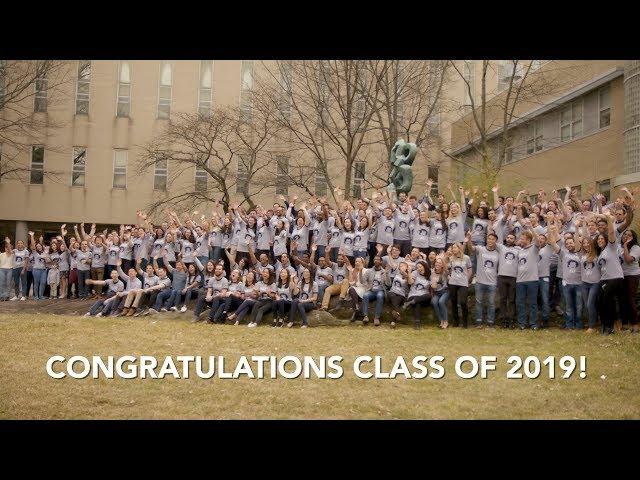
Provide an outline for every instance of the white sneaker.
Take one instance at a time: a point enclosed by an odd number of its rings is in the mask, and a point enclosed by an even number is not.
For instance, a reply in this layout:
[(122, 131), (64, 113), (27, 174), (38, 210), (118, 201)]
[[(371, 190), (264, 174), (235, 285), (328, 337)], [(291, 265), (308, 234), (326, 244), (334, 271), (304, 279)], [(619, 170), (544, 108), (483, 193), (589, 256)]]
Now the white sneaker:
[(149, 308), (147, 313), (150, 315), (156, 314), (159, 312), (153, 308)]
[(16, 296), (12, 296), (14, 297), (10, 298), (10, 301), (14, 301), (18, 300), (18, 297)]
[(182, 306), (180, 310), (181, 313), (183, 313), (187, 311), (187, 307), (186, 306)]
[(62, 295), (61, 295), (57, 298), (59, 299), (63, 299), (66, 298)]
[(103, 315), (103, 313), (102, 312), (98, 312), (96, 315), (96, 317), (102, 317)]
[(160, 312), (166, 312), (169, 311), (165, 308), (161, 308)]
[(90, 312), (88, 312), (84, 314), (84, 317), (89, 317), (91, 316)]
[(173, 306), (168, 309), (172, 311), (177, 311), (177, 307)]
[(26, 299), (23, 295), (20, 299), (20, 301), (26, 301)]
[(254, 328), (258, 325), (254, 323), (249, 323), (248, 326), (250, 328)]
[(237, 319), (234, 324), (234, 326), (235, 326), (239, 325), (239, 321)]
[(305, 329), (309, 327), (307, 325), (303, 325), (302, 324), (301, 328)]

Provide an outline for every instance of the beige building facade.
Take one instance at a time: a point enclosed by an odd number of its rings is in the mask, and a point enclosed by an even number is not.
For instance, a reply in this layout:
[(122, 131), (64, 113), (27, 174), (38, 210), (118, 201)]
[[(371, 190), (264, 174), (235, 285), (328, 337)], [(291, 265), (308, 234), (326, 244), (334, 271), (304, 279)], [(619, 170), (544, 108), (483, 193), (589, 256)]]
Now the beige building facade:
[[(167, 171), (158, 168), (146, 175), (137, 175), (133, 167), (140, 146), (159, 134), (171, 119), (172, 113), (205, 111), (213, 106), (242, 105), (243, 92), (251, 88), (250, 72), (253, 61), (155, 60), (116, 61), (116, 60), (67, 62), (69, 81), (58, 86), (57, 101), (46, 105), (34, 98), (34, 114), (46, 125), (37, 134), (23, 140), (30, 148), (20, 153), (20, 160), (32, 170), (23, 181), (4, 179), (0, 182), (0, 234), (24, 238), (28, 229), (51, 234), (63, 223), (95, 222), (101, 226), (135, 222), (136, 210), (143, 210), (157, 197), (165, 194)], [(570, 62), (534, 61), (536, 70), (561, 72), (570, 67), (579, 72), (565, 88), (535, 105), (524, 105), (514, 125), (514, 147), (504, 171), (506, 185), (511, 178), (527, 184), (531, 188), (559, 189), (566, 184), (587, 188), (592, 185), (603, 191), (640, 181), (640, 162), (637, 158), (637, 114), (628, 113), (638, 102), (637, 70), (625, 73), (628, 62), (594, 61), (572, 66)], [(426, 157), (415, 162), (416, 193), (421, 193), (427, 177), (435, 178), (442, 188), (448, 180), (464, 181), (464, 176), (449, 156), (473, 156), (466, 129), (469, 119), (468, 94), (459, 76), (453, 70), (442, 94), (442, 111), (438, 117), (439, 140)], [(364, 151), (353, 182), (362, 181), (379, 162), (378, 156), (386, 154), (377, 150)], [(479, 61), (456, 61), (460, 69), (472, 83), (478, 76)], [(498, 99), (504, 81), (497, 67), (490, 90)], [(277, 191), (264, 191), (258, 200), (266, 206), (273, 202)], [(8, 145), (0, 145), (0, 155), (14, 155)], [(187, 181), (198, 182), (198, 172), (194, 170)], [(38, 170), (57, 172), (55, 176), (39, 174)], [(322, 188), (322, 179), (316, 179), (315, 189)], [(288, 188), (287, 193), (299, 193), (298, 189)]]

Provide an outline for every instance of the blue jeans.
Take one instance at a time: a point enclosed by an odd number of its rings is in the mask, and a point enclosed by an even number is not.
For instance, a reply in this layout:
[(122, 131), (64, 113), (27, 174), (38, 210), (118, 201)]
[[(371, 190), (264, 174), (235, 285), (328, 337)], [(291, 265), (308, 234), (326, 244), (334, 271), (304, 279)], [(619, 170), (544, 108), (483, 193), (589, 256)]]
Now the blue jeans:
[(215, 262), (217, 262), (222, 256), (222, 250), (223, 250), (221, 246), (215, 246), (210, 249), (210, 252), (209, 259)]
[(539, 291), (541, 299), (542, 320), (542, 324), (544, 327), (548, 326), (550, 311), (549, 290), (550, 284), (549, 277), (544, 277), (539, 279)]
[(487, 301), (487, 325), (493, 325), (495, 321), (495, 295), (496, 285), (488, 285), (476, 283), (475, 285), (476, 305), (476, 324), (481, 324), (483, 315), (483, 304), (485, 297)]
[(368, 291), (364, 293), (362, 301), (362, 312), (364, 316), (368, 316), (368, 311), (369, 301), (375, 299), (376, 303), (375, 308), (374, 318), (380, 319), (382, 312), (385, 297), (384, 290), (378, 290), (376, 291)]
[(23, 268), (24, 267), (18, 267), (14, 268), (12, 273), (15, 291), (15, 296), (20, 298), (20, 288), (22, 292), (22, 296), (26, 297), (28, 296), (27, 281), (27, 275)]
[(46, 285), (47, 275), (47, 269), (35, 269), (35, 267), (32, 271), (34, 281), (33, 286), (34, 299), (44, 299), (44, 293)]
[(10, 283), (12, 276), (13, 272), (11, 268), (0, 268), (0, 299), (10, 299)]
[(565, 327), (568, 329), (582, 329), (583, 325), (582, 321), (580, 304), (581, 300), (580, 289), (581, 291), (581, 285), (567, 284), (562, 286), (566, 304), (565, 315)]
[(86, 280), (90, 278), (90, 270), (77, 270), (78, 284), (78, 294), (79, 298), (83, 298), (87, 297), (89, 293), (89, 289), (86, 284)]
[(169, 300), (173, 293), (173, 290), (169, 288), (166, 288), (159, 293), (158, 294), (156, 298), (156, 301), (153, 307), (156, 311), (160, 310), (167, 300)]
[(529, 309), (529, 325), (532, 327), (536, 326), (537, 322), (538, 309), (537, 304), (538, 280), (534, 281), (522, 282), (516, 283), (516, 305), (518, 322), (521, 329), (526, 328), (527, 322), (527, 306)]
[(207, 264), (209, 260), (209, 257), (207, 256), (197, 256), (198, 259), (205, 269), (206, 269)]
[(598, 316), (597, 309), (597, 305), (599, 290), (599, 283), (590, 284), (584, 282), (581, 286), (581, 299), (588, 313), (588, 324), (589, 328), (595, 328), (596, 323)]
[(438, 292), (434, 292), (431, 302), (437, 317), (440, 322), (446, 322), (448, 318), (447, 303), (449, 298), (449, 294), (448, 290), (444, 290), (442, 293)]

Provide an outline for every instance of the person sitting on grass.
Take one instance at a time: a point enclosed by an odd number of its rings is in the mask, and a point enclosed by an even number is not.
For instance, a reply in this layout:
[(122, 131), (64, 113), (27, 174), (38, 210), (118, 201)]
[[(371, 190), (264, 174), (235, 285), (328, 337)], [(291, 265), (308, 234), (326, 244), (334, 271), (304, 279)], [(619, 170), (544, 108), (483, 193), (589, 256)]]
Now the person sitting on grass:
[(99, 317), (103, 316), (103, 311), (109, 303), (113, 302), (117, 294), (124, 291), (125, 285), (118, 277), (118, 272), (115, 270), (111, 270), (111, 278), (104, 280), (95, 280), (87, 279), (86, 284), (98, 286), (107, 286), (106, 298), (97, 300), (90, 308), (90, 310), (83, 316), (88, 317), (95, 315)]
[(257, 300), (258, 294), (255, 281), (255, 274), (252, 272), (248, 272), (245, 278), (244, 290), (242, 294), (242, 302), (234, 312), (228, 316), (228, 320), (231, 321), (235, 320), (234, 325), (239, 325), (241, 321), (248, 312), (253, 306)]
[[(149, 313), (163, 312), (167, 312), (169, 307), (172, 306), (176, 295), (179, 295), (186, 285), (188, 275), (186, 266), (182, 259), (181, 253), (179, 255), (174, 268), (167, 259), (166, 249), (163, 256), (163, 258), (165, 267), (168, 275), (171, 279), (171, 286), (162, 290), (157, 296), (153, 309), (150, 309)], [(155, 257), (153, 261), (157, 261)]]
[(207, 294), (204, 300), (212, 305), (207, 323), (218, 323), (223, 322), (222, 317), (223, 310), (219, 311), (219, 307), (226, 301), (229, 285), (229, 281), (225, 276), (223, 266), (219, 264), (215, 266), (214, 276), (209, 278), (207, 286)]
[[(141, 297), (142, 302), (146, 300), (146, 303), (152, 307), (148, 309), (148, 314), (155, 314), (159, 312), (154, 307), (161, 292), (171, 291), (171, 280), (168, 276), (166, 269), (158, 266), (157, 260), (158, 260), (157, 254), (153, 259), (153, 266), (158, 277), (158, 283), (143, 289), (142, 291), (138, 293)], [(138, 300), (136, 295), (136, 301)]]
[[(245, 286), (241, 278), (239, 270), (233, 270), (231, 273), (231, 278), (229, 282), (225, 294), (220, 294), (221, 300), (217, 310), (212, 309), (213, 319), (222, 323), (226, 321), (228, 312), (236, 309), (242, 302)], [(253, 279), (253, 274), (251, 271), (250, 275)]]
[(390, 273), (392, 265), (388, 264), (385, 267), (385, 279), (388, 286), (390, 286), (388, 296), (391, 304), (392, 312), (392, 320), (390, 324), (391, 328), (395, 328), (397, 322), (400, 318), (400, 308), (406, 300), (409, 289), (408, 280), (408, 264), (405, 262), (401, 262), (397, 269), (397, 273), (392, 277)]
[(256, 288), (258, 292), (259, 296), (258, 300), (254, 303), (251, 309), (251, 320), (248, 326), (249, 328), (257, 327), (261, 321), (264, 314), (273, 309), (276, 293), (275, 277), (270, 269), (263, 269), (261, 275), (261, 281), (257, 283)]
[(121, 268), (122, 260), (118, 259), (116, 267), (116, 270), (120, 278), (125, 284), (125, 290), (116, 293), (113, 299), (106, 304), (102, 312), (104, 316), (111, 314), (113, 316), (117, 316), (122, 315), (127, 296), (132, 291), (136, 291), (142, 288), (142, 283), (138, 277), (135, 268), (131, 268), (128, 270), (128, 274), (125, 274)]
[(384, 287), (386, 271), (390, 270), (390, 265), (388, 265), (385, 271), (381, 257), (377, 254), (374, 258), (374, 266), (370, 269), (365, 269), (368, 278), (367, 283), (371, 286), (364, 294), (362, 298), (362, 304), (363, 324), (368, 323), (368, 312), (369, 302), (375, 298), (374, 326), (379, 326), (385, 298), (385, 291)]
[[(197, 299), (198, 289), (201, 283), (201, 277), (195, 264), (196, 263), (192, 263), (187, 266), (187, 275), (185, 287), (180, 291), (175, 293), (169, 303), (170, 307), (169, 310), (174, 311), (178, 311), (183, 314), (187, 309), (187, 302), (193, 299)], [(181, 302), (183, 306), (179, 306)]]
[(288, 328), (292, 327), (298, 313), (300, 314), (302, 321), (302, 328), (308, 328), (307, 312), (313, 310), (316, 305), (318, 294), (318, 284), (314, 281), (310, 269), (304, 269), (301, 279), (293, 288), (292, 292), (294, 297), (291, 306)]
[[(330, 301), (332, 296), (339, 295), (338, 304), (336, 308), (346, 302), (349, 288), (349, 279), (348, 262), (346, 256), (340, 252), (337, 258), (337, 262), (328, 262), (328, 266), (330, 266), (332, 270), (332, 276), (333, 280), (330, 285), (325, 288), (322, 298), (322, 304), (321, 309), (325, 311), (329, 310)], [(332, 247), (327, 247), (325, 251), (325, 258), (330, 258)]]
[(137, 290), (133, 290), (128, 293), (125, 300), (123, 311), (123, 315), (128, 316), (133, 316), (137, 311), (140, 302), (144, 294), (145, 290), (158, 284), (160, 279), (154, 270), (154, 266), (152, 264), (148, 264), (145, 270), (141, 270), (141, 259), (139, 258), (136, 263), (136, 269), (142, 281), (142, 288)]

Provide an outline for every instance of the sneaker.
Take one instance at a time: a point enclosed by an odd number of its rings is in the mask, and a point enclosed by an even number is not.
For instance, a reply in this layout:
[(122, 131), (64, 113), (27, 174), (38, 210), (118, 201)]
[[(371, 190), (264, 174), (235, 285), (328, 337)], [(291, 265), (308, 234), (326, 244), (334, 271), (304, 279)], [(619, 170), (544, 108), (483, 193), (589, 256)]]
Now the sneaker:
[(284, 323), (284, 321), (282, 318), (278, 320), (278, 324), (277, 327), (279, 328), (283, 327)]
[(380, 320), (378, 318), (374, 318), (374, 326), (380, 326)]
[(390, 327), (393, 329), (397, 328), (396, 327), (396, 325), (394, 321), (393, 320), (390, 324)]
[(536, 331), (538, 330), (538, 326), (534, 325), (532, 327), (531, 325), (531, 329), (532, 331)]
[(66, 297), (62, 295), (61, 295), (57, 298), (60, 299), (65, 299)]
[(277, 327), (280, 321), (278, 318), (274, 318), (273, 320), (272, 327), (275, 328)]
[(252, 322), (253, 323), (249, 323), (248, 326), (249, 328), (253, 328), (257, 327), (257, 324)]
[(147, 313), (150, 315), (156, 314), (159, 312), (153, 308), (149, 308)]
[[(229, 321), (233, 321), (235, 318), (237, 316), (233, 313), (231, 314), (227, 317)], [(237, 323), (236, 324), (237, 326)]]
[(292, 328), (293, 326), (293, 322), (289, 322), (288, 324), (287, 322), (287, 328)]
[(239, 320), (237, 320), (234, 322), (234, 326), (240, 325), (239, 324)]
[(369, 322), (369, 320), (368, 316), (364, 316), (362, 320), (363, 325), (367, 325)]
[(167, 309), (163, 307), (164, 308), (161, 308), (160, 312), (167, 312), (168, 310)]
[(25, 301), (26, 299), (25, 295), (24, 297), (23, 295), (20, 299), (20, 301)]
[[(177, 307), (173, 306), (168, 310), (172, 311), (176, 311), (178, 310)], [(165, 309), (162, 310), (166, 311)]]
[(88, 312), (84, 314), (84, 317), (89, 317), (91, 316), (90, 312)]
[(308, 327), (308, 325), (304, 324), (300, 327), (303, 329), (309, 328)]
[(187, 309), (186, 305), (183, 305), (180, 310), (181, 313), (185, 313), (187, 310)]
[(14, 297), (10, 298), (10, 301), (14, 301), (18, 300), (18, 297), (16, 296), (12, 296)]
[(127, 316), (129, 312), (129, 307), (124, 307), (121, 312), (122, 317), (123, 316)]
[(135, 315), (137, 309), (134, 307), (130, 307), (128, 312), (127, 312), (126, 316), (130, 317)]
[(98, 312), (96, 315), (96, 317), (102, 317), (103, 315), (103, 313), (102, 312)]
[(591, 334), (595, 332), (597, 330), (593, 328), (588, 328), (586, 331), (587, 334)]

